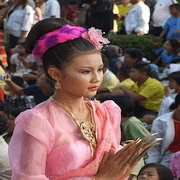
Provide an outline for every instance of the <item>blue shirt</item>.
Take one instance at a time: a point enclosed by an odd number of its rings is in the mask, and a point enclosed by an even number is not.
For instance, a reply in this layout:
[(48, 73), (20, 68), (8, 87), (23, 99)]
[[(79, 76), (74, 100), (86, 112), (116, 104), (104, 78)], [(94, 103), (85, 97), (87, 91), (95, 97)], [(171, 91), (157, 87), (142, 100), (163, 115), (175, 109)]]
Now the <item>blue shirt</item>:
[(169, 64), (174, 60), (179, 59), (179, 55), (178, 57), (177, 54), (173, 54), (169, 55), (167, 52), (167, 51), (164, 50), (161, 55), (160, 57), (163, 64), (164, 65), (168, 65)]
[(176, 18), (174, 17), (170, 17), (166, 22), (164, 26), (163, 25), (163, 29), (168, 31), (166, 37), (166, 39), (173, 38), (180, 38), (180, 33), (173, 33), (175, 32), (173, 31), (180, 30), (180, 17)]
[(48, 94), (44, 95), (40, 88), (35, 85), (32, 85), (26, 88), (23, 88), (23, 91), (25, 95), (33, 95), (34, 97), (34, 98), (36, 105), (48, 99), (53, 93), (53, 91), (50, 91)]

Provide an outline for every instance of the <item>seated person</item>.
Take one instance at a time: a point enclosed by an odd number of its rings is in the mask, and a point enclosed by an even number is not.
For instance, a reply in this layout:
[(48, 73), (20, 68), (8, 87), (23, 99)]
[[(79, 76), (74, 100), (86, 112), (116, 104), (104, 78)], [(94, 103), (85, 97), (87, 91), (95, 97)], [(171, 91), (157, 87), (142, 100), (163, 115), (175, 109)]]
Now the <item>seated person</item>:
[(132, 80), (135, 81), (134, 85), (129, 89), (124, 86), (120, 86), (114, 89), (113, 93), (116, 94), (122, 94), (127, 95), (131, 97), (136, 101), (137, 105), (135, 113), (135, 116), (141, 119), (141, 121), (146, 123), (148, 124), (152, 124), (152, 122), (156, 117), (158, 113), (164, 94), (164, 88), (161, 82), (160, 82), (156, 79), (150, 77), (151, 70), (150, 66), (146, 63), (137, 63), (132, 66), (131, 71), (129, 75)]
[(108, 69), (108, 61), (109, 63), (107, 56), (103, 54), (102, 55), (102, 59), (104, 64), (103, 71), (103, 80), (98, 90), (96, 95), (96, 99), (99, 99), (103, 94), (104, 96), (104, 89), (107, 89), (107, 87), (111, 86), (115, 87), (114, 86), (116, 87), (119, 83), (119, 80), (117, 76)]
[(171, 112), (165, 114), (156, 118), (153, 122), (151, 130), (152, 135), (154, 133), (156, 133), (154, 138), (161, 138), (163, 139), (162, 143), (159, 143), (155, 146), (151, 147), (148, 151), (148, 158), (145, 160), (147, 164), (150, 163), (159, 163), (167, 167), (169, 167), (170, 163), (170, 160), (173, 154), (179, 151), (180, 151), (180, 103), (180, 93), (176, 96), (174, 106), (175, 104), (175, 110)]
[[(180, 93), (180, 71), (175, 71), (177, 72), (170, 73), (167, 78), (169, 80), (168, 84), (169, 85), (165, 87), (165, 95), (161, 104), (160, 109), (158, 113), (158, 116), (160, 116), (166, 113), (170, 112), (170, 106), (174, 101), (177, 94)], [(174, 92), (172, 93), (170, 93), (170, 90), (174, 90)]]
[(33, 95), (34, 97), (35, 105), (36, 105), (48, 99), (54, 92), (54, 83), (44, 74), (41, 75), (38, 79), (36, 83), (36, 84), (24, 88), (20, 87), (14, 83), (11, 79), (11, 75), (9, 74), (7, 74), (7, 79), (6, 77), (5, 81), (8, 85), (14, 92), (16, 94), (20, 96), (22, 95), (26, 95), (28, 96)]
[(121, 63), (120, 57), (122, 56), (123, 52), (122, 48), (119, 47), (115, 45), (109, 45), (105, 47), (102, 52), (107, 57), (109, 62), (108, 69), (112, 72), (117, 76), (118, 69), (122, 66), (122, 61)]
[(108, 68), (108, 61), (109, 63), (107, 56), (103, 54), (102, 55), (102, 60), (104, 64), (103, 71), (103, 80), (100, 86), (100, 88), (104, 88), (108, 86), (117, 86), (115, 85), (119, 84), (119, 80), (115, 74), (111, 72)]
[(166, 40), (166, 41), (163, 46), (163, 48), (160, 48), (155, 51), (155, 54), (157, 54), (157, 57), (152, 60), (152, 63), (157, 64), (159, 68), (160, 73), (161, 72), (166, 68), (174, 61), (177, 59), (179, 59), (178, 53), (180, 48), (180, 41), (178, 39), (174, 38), (170, 39)]
[(29, 52), (26, 47), (25, 44), (25, 42), (21, 43), (19, 43), (17, 49), (18, 53), (16, 53), (12, 55), (11, 54), (10, 61), (10, 72), (15, 73), (17, 73), (21, 75), (25, 73), (33, 71), (33, 69), (34, 69), (36, 65), (36, 61), (34, 56), (30, 53)]
[[(134, 84), (134, 80), (133, 82), (129, 77), (129, 75), (131, 67), (125, 66), (121, 66), (123, 67), (120, 67), (118, 71), (117, 76), (120, 82), (116, 85), (110, 86), (108, 86), (104, 88), (99, 88), (97, 92), (97, 94), (102, 94), (102, 96), (103, 96), (113, 93), (113, 89), (117, 88), (115, 87), (124, 86), (128, 88), (128, 89)], [(96, 98), (98, 99), (97, 96)]]
[(45, 73), (44, 68), (44, 66), (40, 63), (41, 64), (37, 65), (37, 69), (36, 69), (29, 73), (23, 74), (22, 78), (23, 76), (23, 78), (28, 84), (29, 85), (35, 84), (37, 80), (41, 75)]
[[(12, 89), (12, 87), (11, 89), (7, 83), (6, 84), (4, 87), (4, 88), (7, 92), (8, 90), (10, 94), (6, 96), (4, 101), (8, 101), (10, 103), (15, 107), (29, 107), (29, 104), (27, 96), (23, 95), (17, 96), (19, 95), (16, 95)], [(23, 89), (24, 82), (23, 78), (19, 76), (12, 76), (11, 78), (12, 82), (13, 82), (20, 87), (22, 87)]]
[(128, 140), (132, 140), (136, 138), (138, 138), (142, 139), (145, 137), (146, 137), (150, 136), (150, 132), (146, 129), (142, 122), (136, 117), (134, 115), (135, 107), (136, 105), (134, 99), (129, 96), (125, 95), (108, 95), (108, 96), (101, 98), (101, 100), (99, 101), (112, 100), (121, 108), (121, 123), (124, 131), (125, 139)]

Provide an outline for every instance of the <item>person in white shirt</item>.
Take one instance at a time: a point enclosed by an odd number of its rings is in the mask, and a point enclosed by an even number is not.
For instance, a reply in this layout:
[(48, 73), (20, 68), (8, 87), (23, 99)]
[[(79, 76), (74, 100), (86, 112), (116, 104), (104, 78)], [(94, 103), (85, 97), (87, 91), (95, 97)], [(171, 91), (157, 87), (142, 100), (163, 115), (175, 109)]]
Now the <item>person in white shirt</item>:
[(178, 2), (175, 0), (158, 0), (155, 5), (154, 10), (152, 16), (152, 31), (150, 33), (156, 36), (159, 36), (162, 30), (162, 26), (164, 26), (164, 25), (167, 20), (167, 19), (171, 17), (171, 15), (169, 11), (169, 7), (172, 3), (173, 4)]
[(125, 17), (125, 28), (126, 34), (130, 34), (134, 33), (138, 35), (143, 35), (148, 33), (149, 31), (149, 26), (150, 14), (150, 10), (148, 6), (144, 4), (145, 3), (141, 0), (133, 0), (129, 1), (133, 4), (133, 6), (129, 11)]
[(61, 14), (60, 9), (60, 5), (58, 1), (56, 0), (46, 0), (45, 5), (45, 10), (43, 15), (43, 19), (50, 18), (60, 18), (60, 12)]
[(15, 48), (19, 41), (20, 42), (24, 42), (27, 35), (31, 28), (33, 24), (34, 12), (31, 6), (29, 5), (28, 4), (27, 0), (21, 1), (23, 0), (16, 0), (7, 13), (6, 16), (7, 25), (6, 26), (9, 36), (9, 48), (10, 54), (16, 53)]

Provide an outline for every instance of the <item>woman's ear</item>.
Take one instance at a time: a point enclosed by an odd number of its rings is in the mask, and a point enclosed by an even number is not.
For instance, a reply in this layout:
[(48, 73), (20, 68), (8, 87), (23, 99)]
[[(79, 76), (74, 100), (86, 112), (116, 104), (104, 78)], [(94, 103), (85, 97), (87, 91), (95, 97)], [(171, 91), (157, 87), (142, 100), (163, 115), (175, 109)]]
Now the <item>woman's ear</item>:
[(53, 79), (56, 81), (60, 81), (62, 78), (62, 74), (60, 70), (55, 67), (50, 67), (47, 72), (48, 72), (48, 73), (51, 77)]

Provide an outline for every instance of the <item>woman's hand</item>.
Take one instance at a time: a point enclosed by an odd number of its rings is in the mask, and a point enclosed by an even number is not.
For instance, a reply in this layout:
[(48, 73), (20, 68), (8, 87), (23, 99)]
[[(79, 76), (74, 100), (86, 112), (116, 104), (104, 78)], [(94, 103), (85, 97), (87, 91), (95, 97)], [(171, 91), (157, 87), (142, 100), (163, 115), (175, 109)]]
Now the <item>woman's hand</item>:
[(111, 149), (109, 152), (105, 153), (105, 154), (99, 167), (97, 174), (93, 176), (96, 180), (123, 180), (128, 177), (131, 173), (133, 169), (140, 159), (145, 155), (147, 151), (152, 145), (153, 141), (144, 142), (140, 139), (138, 138), (131, 142), (115, 154), (113, 150)]

